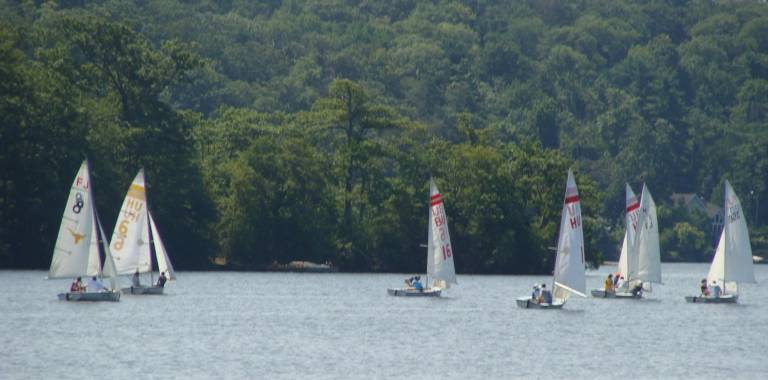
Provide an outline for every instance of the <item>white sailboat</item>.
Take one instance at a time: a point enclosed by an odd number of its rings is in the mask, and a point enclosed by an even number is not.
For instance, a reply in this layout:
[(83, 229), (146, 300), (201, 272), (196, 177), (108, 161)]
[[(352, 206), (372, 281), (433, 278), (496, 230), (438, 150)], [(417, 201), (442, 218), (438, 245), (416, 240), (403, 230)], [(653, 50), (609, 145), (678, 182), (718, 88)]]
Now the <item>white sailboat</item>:
[(564, 305), (572, 293), (586, 298), (585, 265), (583, 231), (579, 195), (572, 171), (569, 168), (560, 226), (555, 266), (553, 274), (552, 303), (540, 302), (532, 297), (522, 297), (517, 299), (517, 306), (523, 308), (560, 309)]
[[(115, 258), (116, 269), (117, 275), (131, 275), (152, 272), (152, 253), (155, 256), (159, 272), (164, 273), (168, 281), (175, 280), (176, 276), (151, 214), (148, 210), (145, 186), (144, 170), (141, 169), (130, 186), (119, 213), (111, 241), (111, 250)], [(148, 285), (142, 285), (138, 283), (132, 283), (132, 286), (122, 289), (123, 293), (138, 294), (162, 294), (164, 287), (153, 283)], [(140, 281), (137, 276), (136, 282)]]
[[(89, 165), (86, 159), (81, 165), (72, 185), (63, 215), (49, 271), (48, 278), (101, 277), (105, 275), (109, 277), (111, 288), (95, 289), (86, 289), (82, 291), (74, 291), (58, 294), (59, 300), (74, 301), (119, 301), (120, 293), (116, 291), (117, 286), (113, 260), (96, 210), (90, 179)], [(105, 263), (103, 272), (100, 256), (100, 252), (104, 253)]]
[(738, 299), (738, 283), (755, 283), (751, 246), (746, 222), (739, 199), (726, 179), (725, 184), (725, 202), (724, 208), (726, 215), (724, 227), (706, 280), (709, 285), (716, 283), (722, 286), (722, 294), (718, 297), (711, 295), (685, 296), (686, 302), (697, 303), (736, 303)]
[(645, 183), (639, 201), (627, 183), (626, 188), (626, 228), (618, 268), (618, 275), (625, 279), (622, 286), (612, 292), (607, 292), (603, 289), (593, 289), (591, 293), (593, 297), (636, 299), (643, 298), (639, 286), (645, 291), (652, 291), (651, 283), (661, 283), (661, 268), (658, 227), (655, 203)]
[[(394, 296), (421, 297), (439, 297), (443, 289), (447, 289), (450, 284), (457, 284), (454, 263), (453, 255), (448, 226), (448, 222), (445, 211), (442, 197), (434, 181), (430, 178), (430, 204), (428, 220), (427, 270), (427, 288), (419, 290), (412, 287), (404, 288), (388, 288), (388, 294)], [(432, 285), (428, 284), (430, 279), (433, 281)]]

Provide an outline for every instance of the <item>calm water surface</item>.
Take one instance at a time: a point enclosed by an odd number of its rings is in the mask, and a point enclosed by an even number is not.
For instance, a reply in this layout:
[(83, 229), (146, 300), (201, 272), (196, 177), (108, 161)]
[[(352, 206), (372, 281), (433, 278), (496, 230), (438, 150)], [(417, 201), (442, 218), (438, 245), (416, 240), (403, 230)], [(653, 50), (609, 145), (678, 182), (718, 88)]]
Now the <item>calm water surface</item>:
[[(640, 301), (572, 298), (562, 311), (523, 310), (515, 307), (515, 298), (529, 293), (532, 283), (552, 280), (544, 276), (458, 276), (460, 284), (441, 299), (410, 299), (387, 296), (386, 287), (400, 286), (405, 275), (380, 274), (296, 274), (286, 273), (180, 272), (178, 282), (168, 284), (166, 296), (123, 296), (120, 303), (71, 303), (58, 301), (55, 294), (69, 287), (69, 280), (44, 280), (44, 271), (0, 271), (0, 281), (7, 287), (0, 297), (0, 378), (191, 378), (328, 379), (411, 378), (415, 379), (602, 378), (768, 378), (768, 291), (768, 265), (755, 266), (758, 285), (743, 285), (739, 305), (686, 304), (683, 296), (697, 293), (698, 283), (708, 270), (707, 264), (663, 264), (664, 285), (657, 286), (648, 298)], [(588, 273), (588, 288), (599, 287), (612, 266)]]

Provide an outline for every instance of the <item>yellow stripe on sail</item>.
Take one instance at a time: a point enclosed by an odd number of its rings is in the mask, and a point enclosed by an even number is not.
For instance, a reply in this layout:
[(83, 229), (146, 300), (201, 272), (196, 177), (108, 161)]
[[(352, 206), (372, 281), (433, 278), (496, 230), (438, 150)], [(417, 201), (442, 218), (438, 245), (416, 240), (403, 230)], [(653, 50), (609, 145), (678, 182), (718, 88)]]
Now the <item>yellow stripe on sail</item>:
[(128, 193), (127, 194), (128, 197), (136, 198), (140, 200), (145, 200), (145, 191), (144, 187), (136, 184), (132, 184), (129, 189)]

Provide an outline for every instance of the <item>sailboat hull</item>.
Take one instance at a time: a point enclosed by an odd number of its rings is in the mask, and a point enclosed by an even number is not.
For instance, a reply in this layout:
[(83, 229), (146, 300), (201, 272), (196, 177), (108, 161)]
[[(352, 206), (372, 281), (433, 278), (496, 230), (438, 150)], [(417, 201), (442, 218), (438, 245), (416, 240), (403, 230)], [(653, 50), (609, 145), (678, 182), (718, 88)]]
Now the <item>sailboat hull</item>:
[(701, 296), (686, 296), (685, 298), (688, 303), (737, 303), (738, 299), (738, 295), (724, 295), (717, 298), (713, 297)]
[(141, 295), (162, 295), (164, 288), (159, 286), (153, 286), (149, 287), (141, 286), (135, 287), (130, 287), (121, 289), (122, 293), (126, 294)]
[(518, 307), (526, 309), (561, 309), (565, 303), (565, 302), (557, 304), (556, 303), (550, 304), (540, 304), (534, 301), (529, 297), (524, 297), (522, 298), (518, 298), (516, 301)]
[(64, 301), (75, 301), (98, 302), (115, 302), (119, 301), (120, 297), (120, 292), (85, 292), (83, 293), (64, 293), (58, 294), (58, 299)]
[(642, 297), (641, 293), (635, 294), (628, 292), (619, 292), (607, 293), (602, 289), (591, 289), (591, 295), (595, 298), (605, 298), (628, 299), (641, 299)]
[(441, 289), (428, 289), (421, 291), (415, 289), (409, 288), (399, 288), (395, 289), (391, 288), (387, 290), (389, 295), (393, 296), (412, 297), (439, 297), (441, 294)]

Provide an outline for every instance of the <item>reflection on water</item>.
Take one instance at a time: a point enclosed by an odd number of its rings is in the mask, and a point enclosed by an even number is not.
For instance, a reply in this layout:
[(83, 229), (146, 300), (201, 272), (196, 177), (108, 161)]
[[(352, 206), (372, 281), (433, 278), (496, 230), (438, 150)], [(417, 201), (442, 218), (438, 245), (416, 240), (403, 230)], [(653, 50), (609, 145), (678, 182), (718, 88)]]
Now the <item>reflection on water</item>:
[[(378, 274), (305, 274), (283, 273), (181, 272), (178, 282), (169, 284), (166, 296), (123, 296), (121, 302), (88, 304), (59, 302), (55, 295), (69, 286), (69, 280), (44, 281), (45, 271), (0, 271), (6, 291), (0, 294), (0, 359), (0, 378), (167, 377), (243, 377), (273, 379), (406, 378), (498, 379), (517, 378), (763, 378), (768, 371), (768, 361), (761, 359), (768, 348), (768, 293), (761, 284), (741, 286), (740, 305), (687, 304), (682, 297), (698, 293), (698, 281), (707, 274), (707, 264), (664, 264), (663, 282), (643, 301), (572, 297), (561, 311), (524, 310), (516, 307), (515, 298), (528, 294), (533, 283), (552, 282), (547, 276), (458, 276), (459, 283), (443, 299), (388, 297), (386, 287), (399, 286), (406, 275)], [(587, 273), (588, 288), (598, 288), (611, 267)], [(759, 284), (768, 281), (768, 266), (755, 266)]]

